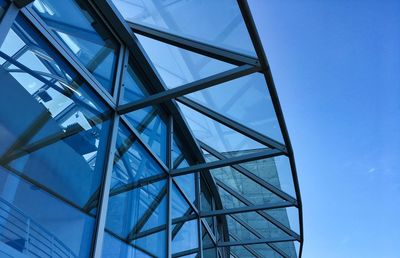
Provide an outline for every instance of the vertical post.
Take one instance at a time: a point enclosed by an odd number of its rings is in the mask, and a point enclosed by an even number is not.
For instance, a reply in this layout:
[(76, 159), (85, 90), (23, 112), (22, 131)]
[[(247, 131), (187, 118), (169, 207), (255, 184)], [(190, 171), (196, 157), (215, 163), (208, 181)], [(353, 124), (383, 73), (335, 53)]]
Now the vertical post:
[(197, 257), (203, 258), (202, 238), (202, 223), (200, 215), (202, 210), (201, 205), (201, 181), (200, 174), (199, 172), (195, 172), (195, 186), (196, 202), (199, 213), (198, 214), (198, 231), (199, 251), (199, 256)]
[[(166, 235), (167, 233), (166, 242), (167, 240), (166, 246), (167, 252), (166, 257), (171, 258), (172, 256), (171, 244), (172, 240), (172, 217), (171, 215), (172, 211), (172, 207), (171, 203), (172, 201), (171, 196), (172, 196), (171, 192), (172, 188), (172, 177), (168, 173), (167, 182), (167, 216)], [(167, 166), (169, 170), (169, 173), (173, 168), (172, 152), (173, 132), (173, 120), (172, 115), (168, 117), (167, 141)]]

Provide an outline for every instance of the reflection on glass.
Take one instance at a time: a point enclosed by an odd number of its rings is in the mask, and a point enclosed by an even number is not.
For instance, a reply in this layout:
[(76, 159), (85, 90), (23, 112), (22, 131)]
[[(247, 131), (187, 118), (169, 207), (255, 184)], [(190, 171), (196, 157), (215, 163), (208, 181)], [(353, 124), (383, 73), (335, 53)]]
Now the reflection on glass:
[(173, 254), (181, 252), (187, 250), (193, 249), (198, 247), (198, 221), (196, 220), (190, 220), (190, 221), (174, 224), (172, 228), (172, 241), (171, 245)]
[(61, 1), (51, 0), (36, 0), (33, 5), (34, 9), (47, 25), (48, 27), (52, 29), (71, 51), (96, 78), (108, 92), (112, 93), (113, 87), (113, 82), (119, 46), (117, 42), (113, 37), (111, 33), (96, 15), (88, 7), (89, 3), (85, 1), (65, 0)]
[(90, 199), (97, 198), (97, 191), (103, 171), (105, 148), (109, 124), (106, 106), (91, 92), (85, 83), (28, 24), (24, 21), (22, 17), (18, 16), (16, 22), (8, 33), (3, 44), (0, 49), (0, 55), (5, 61), (0, 67), (0, 76), (2, 80), (2, 91), (0, 95), (0, 124), (2, 129), (0, 133), (0, 164), (16, 173), (36, 182), (55, 194), (59, 195), (81, 207), (86, 208)]
[(129, 21), (165, 31), (170, 33), (204, 42), (213, 45), (224, 48), (230, 49), (251, 55), (255, 55), (253, 47), (238, 5), (236, 0), (209, 0), (199, 1), (195, 0), (179, 1), (169, 1), (157, 0), (153, 1), (139, 0), (112, 0), (125, 19)]
[(172, 219), (173, 219), (190, 215), (193, 211), (193, 210), (179, 191), (175, 184), (172, 184), (171, 191), (171, 198), (172, 204), (171, 202), (172, 207), (171, 214)]
[(129, 64), (126, 71), (123, 84), (123, 93), (122, 104), (125, 104), (130, 102), (134, 102), (139, 100), (147, 95), (148, 95), (146, 90), (144, 86), (134, 71), (133, 67), (131, 63), (129, 63)]
[(150, 147), (153, 152), (165, 163), (167, 154), (166, 146), (167, 136), (167, 126), (164, 117), (161, 113), (161, 111), (158, 107), (148, 106), (148, 107), (128, 113), (126, 115), (127, 120), (133, 125), (140, 134), (143, 141), (147, 143)]
[(89, 257), (94, 224), (94, 219), (65, 203), (51, 196), (42, 190), (37, 186), (29, 183), (19, 177), (14, 175), (9, 171), (0, 167), (0, 257), (59, 257), (63, 258), (72, 257)]
[(275, 111), (263, 74), (259, 73), (255, 73), (250, 75), (226, 82), (216, 86), (189, 94), (187, 97), (214, 111), (219, 113), (277, 141), (283, 143), (283, 139)]
[(236, 66), (230, 64), (177, 47), (155, 40), (140, 35), (136, 35), (144, 49), (168, 88), (172, 88), (186, 84), (218, 73), (223, 72), (235, 67)]
[(104, 236), (102, 254), (101, 258), (113, 258), (117, 257), (132, 258), (150, 258), (152, 257), (146, 254), (146, 253), (139, 250), (139, 249), (127, 244), (124, 242), (114, 237), (106, 232), (105, 231)]
[(0, 22), (1, 20), (1, 19), (3, 16), (9, 4), (8, 3), (6, 0), (0, 0)]
[(144, 252), (145, 252), (153, 257), (166, 257), (166, 231), (164, 230), (159, 232), (148, 235), (137, 239), (132, 242), (135, 246)]

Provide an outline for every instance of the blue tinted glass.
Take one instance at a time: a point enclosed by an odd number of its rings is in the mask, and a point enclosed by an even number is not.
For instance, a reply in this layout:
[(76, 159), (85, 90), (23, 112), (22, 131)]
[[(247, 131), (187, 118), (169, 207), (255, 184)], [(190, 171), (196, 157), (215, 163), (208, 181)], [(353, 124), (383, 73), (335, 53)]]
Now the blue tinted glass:
[(186, 84), (230, 69), (236, 66), (214, 59), (183, 49), (155, 40), (143, 36), (137, 35), (138, 38), (146, 53), (149, 57), (168, 88), (172, 88)]
[(0, 167), (0, 257), (89, 257), (91, 243), (94, 225), (94, 219), (65, 203), (53, 197), (35, 185), (31, 184)]
[(179, 191), (175, 184), (172, 184), (171, 191), (172, 208), (171, 215), (172, 219), (173, 219), (189, 215), (193, 212), (193, 210)]
[(50, 191), (63, 197), (82, 207), (89, 207), (88, 201), (97, 198), (99, 184), (103, 171), (103, 165), (109, 122), (103, 122), (108, 119), (105, 105), (92, 93), (84, 82), (28, 24), (21, 17), (17, 17), (16, 23), (12, 26), (0, 50), (0, 54), (6, 61), (0, 67), (0, 76), (2, 80), (0, 99), (0, 124), (3, 129), (0, 133), (0, 152), (3, 165), (45, 187)]
[(113, 173), (111, 187), (114, 188), (122, 187), (128, 184), (136, 183), (139, 180), (144, 180), (164, 173), (160, 167), (130, 133), (125, 126), (120, 126), (118, 133), (116, 149), (116, 153), (114, 161)]
[(152, 257), (148, 255), (136, 248), (123, 242), (120, 240), (105, 232), (104, 235), (102, 254), (101, 258), (114, 258), (118, 257), (129, 258), (150, 258)]
[(106, 27), (95, 15), (91, 10), (87, 1), (83, 1), (65, 0), (61, 1), (57, 0), (36, 0), (33, 5), (34, 9), (44, 21), (48, 27), (52, 29), (71, 51), (96, 78), (106, 90), (112, 93), (114, 76), (119, 48), (118, 44)]
[(134, 102), (142, 98), (147, 95), (147, 92), (144, 86), (135, 73), (131, 64), (129, 64), (126, 71), (123, 84), (123, 93), (122, 104), (128, 103), (130, 102)]
[(217, 151), (222, 152), (222, 153), (227, 152), (245, 150), (264, 149), (265, 146), (227, 127), (222, 124), (217, 122), (198, 112), (182, 104), (178, 104), (195, 137), (196, 138), (201, 141), (208, 145)]
[(276, 246), (282, 250), (286, 254), (290, 257), (297, 257), (296, 246), (294, 242), (292, 241), (288, 241), (290, 242), (279, 242), (275, 243)]
[(206, 107), (244, 125), (273, 139), (283, 143), (283, 139), (275, 111), (272, 102), (263, 74), (259, 73), (256, 73), (234, 80), (203, 90), (188, 95), (186, 96)]
[(150, 106), (136, 111), (134, 111), (126, 114), (127, 120), (136, 128), (144, 142), (148, 144), (153, 152), (164, 162), (166, 162), (167, 146), (166, 142), (167, 140), (167, 127), (163, 117), (161, 115), (158, 107)]
[(175, 168), (180, 168), (189, 166), (188, 161), (187, 163), (185, 155), (186, 156), (181, 150), (181, 144), (178, 138), (174, 135), (173, 139), (172, 140), (172, 166), (175, 170)]
[(181, 252), (187, 250), (193, 249), (198, 247), (198, 221), (196, 220), (190, 220), (190, 221), (174, 224), (172, 228), (172, 241), (171, 245), (173, 254)]
[(166, 219), (166, 203), (164, 200), (166, 193), (166, 188), (165, 179), (152, 184), (148, 184), (144, 186), (135, 188), (132, 186), (127, 185), (126, 188), (117, 188), (111, 189), (108, 208), (106, 224), (106, 228), (110, 230), (124, 239), (133, 240), (139, 232), (164, 224)]
[(170, 1), (156, 0), (151, 2), (144, 0), (112, 0), (126, 20), (162, 30), (177, 35), (186, 37), (224, 48), (230, 49), (244, 53), (254, 55), (254, 50), (238, 5), (236, 0), (206, 0), (200, 1), (196, 0), (180, 1)]
[(166, 231), (164, 230), (135, 240), (132, 243), (139, 248), (149, 254), (153, 257), (166, 257)]
[(188, 175), (177, 176), (179, 177), (174, 177), (174, 179), (180, 188), (186, 195), (189, 200), (194, 204), (195, 204), (196, 197), (195, 188), (196, 190), (195, 183), (195, 174), (186, 174)]
[(9, 5), (7, 1), (3, 0), (0, 0), (0, 22), (1, 20), (1, 19), (3, 16), (8, 6)]
[[(248, 247), (255, 251), (258, 254), (263, 257), (280, 258), (282, 257), (279, 253), (275, 252), (269, 245), (265, 244), (258, 244), (254, 245), (248, 245)], [(290, 255), (287, 257), (297, 257), (295, 256), (290, 256)], [(272, 244), (275, 245), (276, 245), (276, 243)]]

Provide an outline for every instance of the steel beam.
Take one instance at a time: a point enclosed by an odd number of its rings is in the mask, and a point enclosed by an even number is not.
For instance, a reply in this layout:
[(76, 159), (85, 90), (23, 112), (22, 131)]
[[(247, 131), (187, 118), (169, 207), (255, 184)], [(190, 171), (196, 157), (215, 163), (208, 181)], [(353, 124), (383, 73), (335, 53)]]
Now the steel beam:
[(288, 236), (289, 237), (282, 237), (268, 238), (258, 239), (246, 240), (227, 242), (219, 242), (217, 243), (217, 247), (228, 247), (237, 246), (248, 245), (259, 244), (274, 243), (283, 242), (296, 241), (296, 239)]

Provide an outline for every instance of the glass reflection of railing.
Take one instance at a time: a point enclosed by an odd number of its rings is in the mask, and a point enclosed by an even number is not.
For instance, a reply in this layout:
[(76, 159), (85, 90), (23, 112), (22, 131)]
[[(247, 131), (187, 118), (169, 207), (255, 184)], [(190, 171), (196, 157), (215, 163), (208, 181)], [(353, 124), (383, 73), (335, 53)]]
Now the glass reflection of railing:
[(0, 241), (28, 256), (39, 257), (55, 257), (66, 258), (77, 257), (70, 249), (52, 234), (11, 204), (0, 198)]

